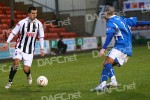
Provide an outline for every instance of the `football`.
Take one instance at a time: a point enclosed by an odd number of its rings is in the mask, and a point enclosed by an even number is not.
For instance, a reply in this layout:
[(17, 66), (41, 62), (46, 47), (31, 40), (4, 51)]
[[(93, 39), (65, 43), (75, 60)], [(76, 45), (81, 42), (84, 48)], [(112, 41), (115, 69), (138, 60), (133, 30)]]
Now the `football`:
[(47, 86), (48, 82), (48, 79), (44, 76), (39, 76), (37, 79), (37, 85), (41, 87), (46, 86)]

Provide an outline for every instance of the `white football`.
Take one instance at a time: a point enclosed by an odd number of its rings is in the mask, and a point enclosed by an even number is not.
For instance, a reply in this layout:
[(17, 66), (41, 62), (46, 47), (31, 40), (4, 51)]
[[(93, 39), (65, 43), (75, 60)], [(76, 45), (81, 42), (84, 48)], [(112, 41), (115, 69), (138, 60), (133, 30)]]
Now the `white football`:
[(37, 79), (37, 85), (43, 87), (41, 86), (46, 86), (48, 83), (48, 79), (44, 76), (39, 76)]

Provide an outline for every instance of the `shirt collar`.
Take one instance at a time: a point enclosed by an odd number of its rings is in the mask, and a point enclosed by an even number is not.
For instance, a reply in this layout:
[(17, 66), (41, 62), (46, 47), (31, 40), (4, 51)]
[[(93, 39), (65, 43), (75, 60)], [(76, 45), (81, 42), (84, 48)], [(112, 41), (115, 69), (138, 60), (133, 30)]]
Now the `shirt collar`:
[(115, 17), (117, 15), (113, 15), (109, 18)]
[(30, 17), (27, 17), (26, 20), (30, 22), (34, 22), (38, 20), (36, 19), (32, 21), (28, 18)]

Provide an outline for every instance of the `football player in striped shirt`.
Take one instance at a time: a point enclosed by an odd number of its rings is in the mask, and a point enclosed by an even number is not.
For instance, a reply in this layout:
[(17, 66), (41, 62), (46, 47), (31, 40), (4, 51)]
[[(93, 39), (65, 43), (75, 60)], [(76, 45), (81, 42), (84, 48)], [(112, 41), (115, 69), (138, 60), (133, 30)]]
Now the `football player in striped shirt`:
[(32, 82), (32, 78), (30, 68), (32, 64), (34, 51), (35, 41), (36, 43), (36, 37), (38, 36), (40, 43), (41, 52), (41, 56), (44, 56), (44, 31), (42, 23), (36, 18), (37, 16), (37, 9), (34, 7), (29, 7), (28, 10), (28, 17), (18, 22), (18, 23), (12, 31), (9, 36), (6, 42), (3, 47), (8, 47), (8, 45), (15, 35), (16, 35), (20, 36), (18, 37), (16, 46), (14, 55), (13, 57), (14, 61), (9, 74), (9, 80), (5, 87), (7, 89), (11, 87), (13, 80), (14, 77), (17, 71), (17, 69), (21, 60), (23, 60), (24, 63), (23, 70), (27, 77), (27, 81), (31, 86)]

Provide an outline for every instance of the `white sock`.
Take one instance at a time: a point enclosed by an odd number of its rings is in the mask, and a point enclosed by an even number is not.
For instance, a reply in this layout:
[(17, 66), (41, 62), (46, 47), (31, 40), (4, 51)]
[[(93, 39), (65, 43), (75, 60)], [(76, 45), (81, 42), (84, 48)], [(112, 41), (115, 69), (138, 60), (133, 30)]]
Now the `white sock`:
[(106, 81), (104, 81), (99, 84), (101, 85), (99, 85), (95, 88), (96, 90), (103, 89), (103, 87), (107, 86), (106, 85)]
[(117, 82), (116, 79), (116, 77), (114, 76), (111, 77), (111, 82)]
[(100, 84), (102, 87), (106, 86), (106, 81), (104, 81)]

